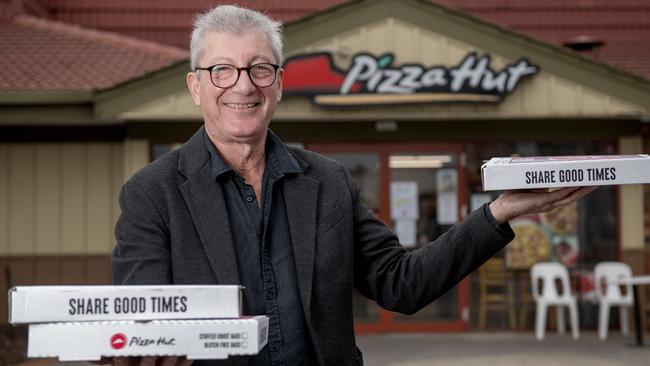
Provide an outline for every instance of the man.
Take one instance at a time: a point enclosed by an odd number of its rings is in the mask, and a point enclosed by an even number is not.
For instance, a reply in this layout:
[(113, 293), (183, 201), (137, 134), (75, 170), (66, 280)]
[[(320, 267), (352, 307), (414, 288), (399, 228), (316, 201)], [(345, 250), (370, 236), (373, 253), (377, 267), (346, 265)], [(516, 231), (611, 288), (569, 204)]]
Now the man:
[(266, 314), (270, 320), (268, 345), (256, 357), (228, 359), (224, 364), (272, 365), (362, 365), (362, 357), (354, 342), (352, 295), (355, 288), (385, 308), (412, 314), (451, 288), (509, 242), (514, 235), (506, 221), (523, 213), (543, 211), (574, 201), (591, 189), (565, 189), (549, 193), (504, 193), (498, 199), (476, 211), (432, 243), (417, 251), (407, 253), (395, 236), (360, 200), (358, 187), (341, 164), (308, 151), (287, 147), (267, 128), (282, 94), (282, 49), (280, 24), (254, 11), (231, 6), (220, 6), (197, 18), (191, 40), (192, 70), (187, 76), (188, 89), (204, 117), (204, 126), (181, 148), (160, 158), (134, 175), (124, 186), (120, 198), (122, 212), (116, 227), (117, 244), (112, 257), (115, 284), (243, 284), (245, 314)]

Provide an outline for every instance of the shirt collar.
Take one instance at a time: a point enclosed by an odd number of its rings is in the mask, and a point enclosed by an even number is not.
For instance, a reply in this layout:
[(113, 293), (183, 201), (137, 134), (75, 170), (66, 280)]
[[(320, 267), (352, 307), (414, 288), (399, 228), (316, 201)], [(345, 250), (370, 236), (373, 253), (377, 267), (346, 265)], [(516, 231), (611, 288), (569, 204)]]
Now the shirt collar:
[[(302, 171), (293, 155), (288, 151), (284, 143), (270, 130), (268, 130), (266, 144), (266, 168), (275, 175), (280, 176), (286, 174), (303, 172)], [(215, 180), (234, 171), (222, 158), (212, 142), (204, 129), (204, 142), (211, 159), (212, 173), (212, 178)]]
[(266, 145), (267, 165), (270, 165), (274, 172), (281, 175), (302, 172), (302, 171), (293, 155), (288, 150), (285, 144), (270, 130), (268, 129)]
[(212, 175), (213, 180), (215, 180), (221, 176), (225, 174), (233, 171), (231, 167), (228, 166), (217, 151), (214, 145), (208, 136), (207, 131), (204, 130), (204, 142), (209, 154), (211, 159)]

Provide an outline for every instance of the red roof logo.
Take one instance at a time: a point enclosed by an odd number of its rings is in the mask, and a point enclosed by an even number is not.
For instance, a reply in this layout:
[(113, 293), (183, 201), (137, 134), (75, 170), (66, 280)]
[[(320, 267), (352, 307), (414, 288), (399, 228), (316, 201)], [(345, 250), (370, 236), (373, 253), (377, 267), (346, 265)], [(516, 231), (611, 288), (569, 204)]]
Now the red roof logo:
[[(338, 94), (345, 80), (346, 72), (335, 67), (331, 53), (327, 52), (318, 52), (318, 53), (298, 55), (287, 59), (283, 67), (285, 71), (283, 83), (283, 93), (290, 95), (331, 93)], [(362, 85), (357, 82), (352, 85), (351, 92), (361, 92)]]
[(124, 334), (120, 333), (115, 333), (110, 339), (110, 343), (112, 348), (117, 350), (121, 349), (125, 346), (127, 342), (127, 338)]

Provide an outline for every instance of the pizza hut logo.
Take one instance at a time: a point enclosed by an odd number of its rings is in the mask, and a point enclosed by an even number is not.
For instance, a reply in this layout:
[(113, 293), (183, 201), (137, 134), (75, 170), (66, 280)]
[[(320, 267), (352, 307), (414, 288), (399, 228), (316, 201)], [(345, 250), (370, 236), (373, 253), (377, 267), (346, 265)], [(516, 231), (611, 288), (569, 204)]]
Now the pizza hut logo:
[(124, 334), (120, 333), (115, 333), (110, 339), (110, 343), (112, 348), (117, 350), (121, 349), (125, 346), (127, 342), (127, 338)]
[(360, 53), (352, 57), (350, 67), (346, 70), (340, 69), (334, 64), (332, 52), (319, 52), (307, 54), (300, 54), (287, 59), (284, 65), (283, 95), (310, 95), (316, 104), (327, 106), (382, 105), (389, 104), (445, 102), (499, 102), (514, 90), (524, 78), (538, 73), (539, 67), (522, 58), (498, 70), (491, 68), (491, 56), (487, 54), (481, 55), (474, 52), (467, 54), (458, 64), (449, 66), (426, 66), (414, 63), (394, 65), (395, 54), (389, 53), (377, 56), (366, 53)]

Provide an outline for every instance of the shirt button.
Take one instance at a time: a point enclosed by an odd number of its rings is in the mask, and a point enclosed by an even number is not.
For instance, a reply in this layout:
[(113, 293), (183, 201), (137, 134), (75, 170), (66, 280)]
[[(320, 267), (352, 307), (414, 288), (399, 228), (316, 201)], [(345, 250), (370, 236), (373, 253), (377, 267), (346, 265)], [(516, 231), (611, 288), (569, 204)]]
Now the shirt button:
[(280, 348), (280, 344), (278, 343), (272, 343), (271, 345), (271, 349), (274, 351), (278, 351)]
[(250, 203), (253, 202), (254, 199), (253, 196), (246, 196), (246, 201)]
[(268, 300), (272, 300), (274, 297), (274, 293), (271, 291), (267, 291), (266, 294), (266, 299)]

